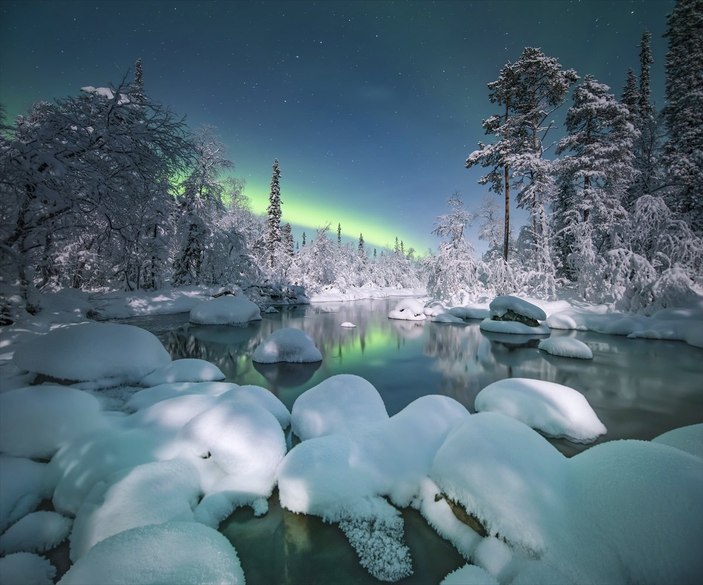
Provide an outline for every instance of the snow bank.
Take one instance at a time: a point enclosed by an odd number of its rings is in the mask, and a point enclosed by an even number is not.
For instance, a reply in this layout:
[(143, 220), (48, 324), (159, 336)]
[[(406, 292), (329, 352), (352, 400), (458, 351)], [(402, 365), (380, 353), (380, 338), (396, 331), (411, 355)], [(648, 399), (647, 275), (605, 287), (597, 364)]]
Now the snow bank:
[(135, 326), (109, 323), (87, 323), (54, 330), (17, 347), (12, 362), (23, 370), (65, 380), (92, 381), (104, 386), (135, 383), (149, 373), (171, 361), (170, 356), (156, 336), (145, 330)]
[(550, 335), (550, 330), (548, 326), (542, 325), (535, 327), (516, 321), (501, 321), (490, 319), (484, 319), (480, 324), (480, 329), (484, 331), (507, 334), (530, 335)]
[(206, 325), (240, 325), (252, 321), (261, 319), (260, 311), (258, 306), (247, 298), (243, 296), (223, 296), (211, 299), (200, 302), (191, 309), (190, 314), (190, 323)]
[(343, 290), (333, 286), (329, 286), (321, 290), (311, 294), (309, 299), (311, 303), (341, 302), (368, 299), (376, 299), (398, 297), (420, 297), (426, 294), (425, 289), (404, 289), (392, 287), (364, 286), (366, 287), (347, 287)]
[(252, 356), (253, 362), (266, 363), (291, 362), (293, 363), (314, 362), (322, 361), (322, 355), (308, 334), (300, 329), (292, 328), (283, 328), (275, 331), (270, 335), (257, 347)]
[(166, 383), (185, 382), (204, 382), (224, 380), (225, 376), (219, 368), (213, 364), (205, 360), (199, 359), (179, 359), (167, 364), (147, 375), (140, 381), (140, 385), (145, 386), (155, 386)]
[(497, 316), (501, 317), (505, 315), (510, 311), (515, 313), (537, 321), (542, 321), (548, 319), (545, 311), (536, 305), (517, 297), (508, 295), (495, 297), (489, 306), (491, 316)]
[(703, 459), (703, 423), (701, 423), (675, 429), (662, 434), (651, 440), (654, 442), (674, 447), (681, 450)]
[(388, 415), (381, 396), (373, 385), (363, 378), (354, 375), (340, 374), (329, 378), (300, 395), (293, 404), (291, 421), (293, 433), (302, 440), (306, 440), (330, 434), (338, 433), (354, 435), (371, 425), (388, 419)]
[(569, 337), (550, 337), (539, 342), (538, 348), (552, 355), (556, 356), (583, 359), (593, 359), (593, 354), (591, 349), (584, 343), (577, 339)]
[(389, 312), (388, 318), (393, 319), (401, 320), (418, 321), (425, 320), (426, 316), (424, 312), (424, 304), (420, 301), (416, 299), (404, 299), (399, 302), (394, 309)]
[(0, 558), (0, 582), (4, 585), (53, 585), (53, 580), (56, 573), (56, 569), (48, 559), (35, 554), (23, 552), (10, 554)]
[(206, 583), (210, 585), (235, 585), (244, 583), (244, 575), (235, 550), (224, 536), (215, 530), (195, 522), (170, 522), (162, 524), (140, 527), (122, 532), (99, 543), (73, 565), (60, 581), (60, 585), (132, 585), (136, 583), (143, 585), (154, 585), (167, 583), (171, 585), (191, 585), (195, 583)]
[(566, 438), (574, 442), (585, 443), (592, 442), (607, 431), (583, 395), (579, 392), (566, 386), (546, 381), (523, 378), (511, 378), (497, 381), (483, 388), (475, 398), (475, 409), (480, 412), (498, 412), (516, 419), (548, 436)]
[(0, 451), (6, 454), (16, 456), (48, 459), (63, 445), (69, 443), (85, 433), (108, 427), (108, 422), (101, 413), (99, 401), (95, 397), (77, 389), (58, 385), (41, 385), (16, 389), (0, 394)]
[(66, 539), (71, 528), (72, 520), (53, 511), (38, 511), (26, 515), (10, 527), (0, 538), (0, 554), (20, 552), (40, 553), (54, 548)]
[(170, 289), (161, 289), (155, 292), (141, 291), (128, 292), (114, 291), (107, 294), (96, 294), (92, 296), (93, 312), (103, 319), (115, 319), (151, 315), (165, 315), (183, 313), (188, 313), (197, 304), (209, 298), (218, 291), (218, 287), (193, 286)]
[(46, 468), (46, 464), (33, 461), (29, 459), (0, 455), (0, 517), (0, 535), (11, 524), (35, 509), (42, 500), (50, 498), (54, 486), (48, 481)]

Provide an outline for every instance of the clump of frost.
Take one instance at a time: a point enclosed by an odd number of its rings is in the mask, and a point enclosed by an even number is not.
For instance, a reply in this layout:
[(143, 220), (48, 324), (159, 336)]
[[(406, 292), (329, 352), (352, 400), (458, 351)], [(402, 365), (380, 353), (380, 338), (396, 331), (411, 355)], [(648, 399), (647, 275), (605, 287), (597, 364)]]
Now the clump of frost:
[(144, 526), (122, 532), (100, 542), (72, 566), (59, 582), (60, 585), (130, 585), (136, 583), (143, 585), (191, 585), (195, 583), (206, 583), (210, 585), (239, 585), (245, 582), (244, 576), (236, 551), (225, 537), (216, 530), (195, 522), (168, 522), (163, 524)]
[(389, 312), (388, 318), (392, 319), (401, 320), (420, 321), (426, 319), (423, 303), (416, 299), (403, 299), (398, 303), (394, 309)]
[(257, 347), (252, 356), (252, 361), (260, 363), (276, 363), (281, 362), (302, 363), (322, 361), (322, 355), (308, 334), (300, 329), (292, 328), (283, 328), (275, 331), (270, 335)]
[(247, 298), (243, 296), (223, 296), (206, 300), (199, 303), (192, 308), (190, 312), (190, 322), (203, 325), (241, 325), (256, 320), (261, 320), (261, 314), (258, 306)]
[(66, 539), (71, 528), (72, 520), (55, 512), (49, 511), (39, 511), (28, 514), (11, 526), (0, 537), (0, 554), (6, 555), (10, 553), (21, 552), (40, 553), (54, 548)]
[(137, 383), (146, 375), (171, 361), (170, 356), (156, 336), (145, 330), (135, 326), (111, 323), (85, 323), (57, 329), (18, 346), (13, 357), (13, 363), (20, 369), (60, 379), (94, 383), (98, 386), (111, 386)]
[(538, 348), (552, 355), (556, 356), (583, 359), (593, 359), (593, 354), (591, 349), (584, 343), (577, 339), (569, 337), (551, 337), (539, 341)]
[(608, 431), (598, 418), (586, 399), (580, 392), (566, 386), (546, 381), (524, 378), (509, 378), (492, 383), (479, 392), (475, 400), (475, 409), (480, 412), (498, 412), (521, 421), (527, 425), (542, 432), (548, 436), (566, 438), (574, 442), (585, 443), (592, 442)]
[(19, 552), (0, 557), (0, 582), (4, 585), (53, 585), (56, 569), (50, 561), (44, 557), (31, 553), (23, 552)]
[(157, 369), (140, 380), (140, 385), (151, 387), (166, 383), (189, 382), (206, 382), (223, 380), (225, 376), (217, 366), (205, 360), (188, 358), (176, 360)]

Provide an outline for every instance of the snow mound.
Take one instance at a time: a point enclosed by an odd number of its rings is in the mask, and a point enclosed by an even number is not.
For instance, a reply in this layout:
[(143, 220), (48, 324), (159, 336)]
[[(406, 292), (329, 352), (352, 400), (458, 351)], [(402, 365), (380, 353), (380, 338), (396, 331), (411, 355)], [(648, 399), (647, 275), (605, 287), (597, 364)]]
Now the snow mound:
[(583, 395), (576, 390), (556, 383), (525, 378), (511, 378), (497, 381), (487, 386), (478, 393), (475, 400), (475, 409), (480, 412), (498, 412), (518, 420), (550, 437), (563, 437), (574, 442), (585, 443), (592, 442), (607, 431)]
[(206, 382), (223, 380), (225, 376), (219, 368), (206, 360), (192, 359), (182, 359), (176, 360), (159, 368), (146, 376), (140, 381), (140, 385), (151, 387), (166, 383), (189, 382)]
[(184, 382), (182, 383), (172, 383), (162, 384), (144, 389), (134, 393), (126, 403), (126, 407), (131, 410), (140, 410), (153, 405), (161, 401), (180, 396), (195, 394), (203, 395), (218, 396), (238, 386), (232, 383), (216, 382)]
[(490, 332), (510, 334), (537, 335), (549, 335), (550, 331), (549, 327), (544, 325), (540, 325), (536, 327), (527, 325), (517, 321), (500, 321), (492, 319), (484, 319), (480, 324), (480, 329), (484, 331)]
[(23, 552), (40, 553), (54, 548), (66, 539), (71, 528), (72, 520), (53, 511), (38, 511), (26, 515), (10, 527), (0, 538), (0, 554)]
[(456, 316), (449, 312), (440, 313), (433, 317), (431, 321), (438, 323), (465, 324), (465, 322), (462, 318)]
[(56, 573), (56, 569), (48, 559), (35, 554), (23, 552), (10, 554), (0, 558), (0, 582), (4, 585), (53, 585), (53, 580)]
[(539, 342), (538, 348), (552, 355), (556, 356), (583, 359), (593, 359), (593, 354), (591, 349), (584, 343), (577, 339), (569, 337), (550, 337)]
[(167, 583), (171, 585), (190, 585), (197, 583), (212, 585), (236, 585), (244, 583), (244, 575), (235, 550), (224, 536), (212, 528), (193, 522), (170, 522), (162, 524), (140, 527), (122, 532), (99, 543), (73, 565), (60, 581), (60, 585), (132, 585), (136, 583), (143, 585), (154, 585)]
[(440, 583), (440, 585), (499, 585), (499, 582), (489, 573), (479, 566), (467, 564), (446, 576)]
[(701, 423), (675, 429), (662, 434), (651, 441), (671, 446), (703, 459), (703, 423)]
[(275, 331), (257, 347), (252, 356), (252, 361), (260, 363), (275, 363), (282, 362), (301, 363), (322, 361), (322, 355), (308, 334), (300, 329), (292, 328), (283, 328)]
[(221, 396), (219, 401), (230, 401), (238, 403), (245, 403), (259, 406), (270, 412), (278, 421), (282, 429), (287, 428), (291, 422), (291, 414), (286, 406), (270, 391), (262, 387), (253, 385), (244, 385), (231, 390)]
[(6, 454), (15, 456), (48, 459), (63, 445), (71, 442), (84, 433), (108, 427), (108, 423), (101, 413), (99, 401), (95, 397), (77, 389), (56, 385), (43, 385), (19, 388), (0, 394), (0, 451)]
[(336, 433), (353, 435), (371, 425), (388, 419), (388, 415), (381, 396), (372, 384), (359, 376), (347, 374), (340, 374), (329, 378), (300, 395), (293, 405), (291, 419), (293, 433), (303, 441), (313, 438)]
[(202, 301), (193, 307), (190, 312), (190, 322), (203, 325), (240, 325), (252, 321), (261, 319), (260, 311), (258, 306), (247, 298), (243, 296), (222, 296), (217, 298)]
[(356, 326), (354, 323), (350, 322), (346, 321), (348, 322), (342, 322), (340, 326), (344, 328), (356, 328)]
[(398, 303), (394, 309), (389, 312), (388, 318), (393, 319), (401, 320), (418, 321), (425, 320), (426, 316), (424, 310), (424, 304), (416, 299), (403, 299)]
[(449, 309), (449, 313), (464, 320), (470, 319), (477, 320), (485, 319), (490, 317), (490, 310), (482, 307), (462, 306), (464, 307), (453, 307)]
[(46, 475), (46, 464), (33, 461), (29, 459), (0, 455), (0, 535), (11, 524), (35, 509), (41, 500), (50, 498), (53, 487), (48, 481)]
[(86, 323), (78, 325), (56, 329), (19, 346), (14, 354), (13, 361), (16, 366), (27, 371), (66, 380), (95, 382), (99, 385), (106, 386), (136, 383), (149, 373), (171, 361), (170, 356), (156, 336), (145, 330), (135, 326), (110, 323)]
[(510, 311), (519, 315), (538, 321), (546, 320), (547, 316), (544, 310), (537, 306), (529, 302), (517, 297), (509, 295), (503, 295), (493, 299), (489, 306), (491, 316), (497, 316), (502, 317)]

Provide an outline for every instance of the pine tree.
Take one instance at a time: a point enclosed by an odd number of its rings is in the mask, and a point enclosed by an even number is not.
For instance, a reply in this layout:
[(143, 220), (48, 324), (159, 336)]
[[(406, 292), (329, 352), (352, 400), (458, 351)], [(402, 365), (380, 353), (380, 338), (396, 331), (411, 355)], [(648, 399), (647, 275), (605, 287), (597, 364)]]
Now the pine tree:
[(360, 233), (358, 245), (358, 249), (359, 255), (361, 255), (365, 256), (365, 251), (363, 233)]
[(276, 253), (281, 243), (281, 230), (280, 223), (282, 214), (281, 209), (280, 184), (280, 172), (278, 159), (273, 162), (273, 171), (269, 199), (269, 204), (267, 210), (267, 223), (268, 227), (267, 244), (269, 259), (269, 267), (274, 268)]
[(338, 246), (341, 246), (341, 223), (338, 223), (337, 230), (337, 242)]
[(631, 120), (635, 123), (639, 116), (640, 94), (637, 85), (637, 79), (632, 69), (628, 69), (625, 86), (622, 93), (621, 102), (627, 107), (631, 117)]
[(292, 227), (290, 223), (286, 223), (282, 226), (281, 231), (283, 247), (285, 253), (292, 257), (294, 254), (294, 240), (292, 231)]
[(136, 102), (141, 104), (145, 102), (144, 86), (143, 73), (143, 67), (141, 57), (135, 61), (135, 73), (134, 82), (132, 87), (131, 96)]
[(303, 248), (306, 244), (306, 234), (304, 231), (302, 234), (302, 246)]
[(642, 35), (640, 46), (640, 67), (639, 90), (639, 104), (640, 116), (644, 118), (653, 114), (653, 107), (651, 101), (650, 79), (651, 75), (651, 65), (653, 61), (651, 50), (651, 33), (645, 31)]
[(666, 101), (664, 115), (668, 136), (665, 148), (665, 164), (668, 174), (669, 191), (667, 195), (669, 207), (686, 219), (696, 234), (703, 234), (703, 197), (700, 192), (703, 181), (703, 74), (703, 0), (678, 0), (667, 20), (668, 51), (666, 58)]

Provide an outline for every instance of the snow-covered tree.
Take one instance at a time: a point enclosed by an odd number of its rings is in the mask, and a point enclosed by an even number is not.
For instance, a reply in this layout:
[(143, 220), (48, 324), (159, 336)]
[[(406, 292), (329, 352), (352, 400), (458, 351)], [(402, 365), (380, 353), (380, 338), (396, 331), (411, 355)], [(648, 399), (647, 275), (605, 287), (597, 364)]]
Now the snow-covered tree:
[(275, 265), (275, 259), (281, 244), (281, 228), (280, 224), (282, 215), (281, 207), (280, 184), (280, 172), (278, 159), (273, 162), (273, 171), (270, 190), (269, 203), (267, 210), (267, 223), (268, 227), (267, 240), (267, 245), (269, 257), (269, 265), (272, 269)]

